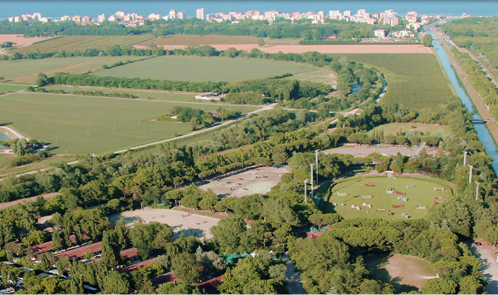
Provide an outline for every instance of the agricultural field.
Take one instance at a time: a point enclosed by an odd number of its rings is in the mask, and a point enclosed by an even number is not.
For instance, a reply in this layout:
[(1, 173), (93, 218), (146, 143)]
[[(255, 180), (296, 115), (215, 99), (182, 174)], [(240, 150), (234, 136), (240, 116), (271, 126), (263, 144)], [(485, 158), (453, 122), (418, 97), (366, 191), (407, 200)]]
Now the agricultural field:
[(336, 88), (337, 84), (337, 77), (335, 72), (327, 68), (320, 68), (315, 71), (300, 73), (293, 75), (294, 76), (283, 78), (286, 79), (296, 79), (304, 81), (316, 82), (325, 84), (329, 85), (334, 88)]
[[(170, 111), (172, 107), (183, 104), (157, 100), (140, 100), (83, 96), (31, 93), (17, 93), (0, 98), (0, 116), (4, 122), (12, 122), (9, 126), (31, 138), (35, 138), (41, 141), (49, 143), (54, 148), (53, 153), (66, 154), (101, 153), (114, 151), (172, 137), (191, 132), (191, 127), (188, 123), (169, 122), (153, 122), (156, 116)], [(208, 103), (204, 104), (193, 104), (188, 106), (206, 111), (215, 110), (224, 105)], [(241, 107), (240, 111), (254, 110), (254, 107)]]
[(449, 135), (453, 135), (451, 128), (447, 126), (435, 124), (411, 123), (391, 123), (389, 124), (381, 125), (377, 127), (370, 131), (369, 130), (369, 135), (371, 135), (375, 132), (379, 130), (383, 130), (385, 135), (390, 134), (396, 135), (399, 132), (422, 132), (427, 135), (436, 135), (444, 138)]
[[(408, 215), (410, 219), (423, 218), (426, 214), (428, 208), (439, 205), (434, 202), (441, 204), (447, 199), (453, 196), (452, 189), (448, 186), (434, 180), (409, 177), (395, 177), (391, 178), (381, 177), (359, 177), (357, 178), (349, 179), (335, 183), (324, 200), (327, 201), (323, 206), (323, 211), (327, 213), (331, 213), (335, 212), (340, 214), (345, 218), (381, 218), (387, 220), (405, 220), (403, 213)], [(358, 206), (360, 210), (352, 208), (352, 206)], [(416, 209), (416, 207), (425, 207), (426, 209)], [(444, 188), (444, 191), (434, 189), (437, 188)], [(387, 193), (391, 187), (393, 193)], [(371, 208), (362, 204), (371, 204)], [(394, 208), (392, 207), (402, 205), (402, 207)], [(375, 187), (367, 186), (367, 184), (376, 186)]]
[(42, 72), (50, 76), (57, 72), (80, 73), (91, 71), (101, 70), (103, 65), (110, 65), (120, 61), (143, 59), (143, 57), (136, 56), (116, 57), (107, 56), (105, 57), (83, 57), (61, 58), (31, 59), (26, 59), (7, 61), (0, 61), (0, 67), (2, 71), (1, 75), (4, 77), (6, 82), (25, 84), (35, 84), (38, 73)]
[(132, 36), (128, 35), (124, 36), (66, 36), (40, 41), (25, 47), (14, 49), (9, 52), (15, 52), (24, 53), (38, 50), (41, 52), (51, 52), (64, 50), (68, 51), (73, 50), (84, 50), (87, 48), (103, 49), (114, 45), (129, 46), (149, 40), (154, 39), (154, 35), (143, 34), (145, 35), (136, 35)]
[(0, 95), (7, 93), (13, 92), (24, 89), (28, 86), (22, 85), (21, 85), (3, 84), (0, 84)]
[[(195, 99), (196, 93), (184, 93), (167, 91), (155, 90), (139, 90), (123, 88), (100, 87), (82, 86), (74, 86), (54, 85), (43, 87), (49, 91), (54, 90), (62, 90), (68, 93), (72, 93), (80, 91), (90, 91), (94, 92), (99, 91), (103, 92), (105, 94), (116, 93), (114, 92), (123, 93), (127, 93), (135, 96), (139, 99), (172, 101), (204, 104), (208, 103), (205, 101), (200, 101)], [(212, 103), (216, 105), (216, 102)]]
[(385, 75), (387, 83), (387, 92), (381, 100), (381, 103), (388, 104), (398, 103), (406, 108), (421, 109), (426, 108), (437, 109), (443, 106), (452, 95), (451, 86), (450, 82), (443, 73), (434, 54), (342, 54), (350, 60), (356, 61), (378, 68)]
[(295, 74), (313, 72), (319, 69), (315, 67), (291, 62), (274, 61), (259, 59), (237, 59), (214, 57), (180, 56), (164, 56), (150, 59), (96, 72), (95, 74), (101, 76), (111, 76), (132, 78), (136, 77), (145, 78), (162, 79), (184, 81), (195, 81), (199, 82), (210, 81), (232, 81), (256, 78), (264, 78), (289, 73)]
[(201, 45), (224, 44), (258, 44), (258, 40), (266, 39), (261, 37), (247, 36), (233, 36), (211, 35), (202, 36), (196, 35), (172, 35), (168, 36), (163, 36), (153, 39), (142, 42), (136, 46), (144, 45), (147, 46), (154, 44), (159, 46), (164, 45), (186, 45), (190, 46)]
[(35, 42), (39, 42), (48, 39), (48, 37), (25, 37), (21, 34), (0, 34), (0, 44), (2, 44), (5, 42), (14, 42), (13, 46), (18, 47), (25, 46)]

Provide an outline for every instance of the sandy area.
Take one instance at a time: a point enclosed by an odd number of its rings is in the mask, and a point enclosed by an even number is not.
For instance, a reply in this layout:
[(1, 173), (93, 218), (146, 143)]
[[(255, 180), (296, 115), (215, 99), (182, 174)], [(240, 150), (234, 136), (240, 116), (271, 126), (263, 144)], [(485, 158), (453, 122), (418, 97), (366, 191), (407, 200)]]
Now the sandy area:
[(180, 233), (184, 233), (187, 236), (194, 236), (199, 237), (202, 241), (203, 235), (207, 239), (211, 239), (212, 235), (210, 229), (218, 223), (219, 219), (201, 215), (189, 213), (182, 211), (170, 209), (157, 209), (145, 208), (142, 210), (129, 211), (118, 214), (114, 214), (109, 217), (110, 222), (114, 224), (121, 218), (125, 218), (126, 223), (132, 222), (138, 218), (143, 219), (146, 223), (154, 221), (170, 225), (173, 229), (175, 234), (174, 237), (178, 237)]
[(475, 256), (479, 258), (483, 266), (482, 272), (489, 283), (485, 288), (488, 294), (498, 294), (498, 263), (496, 258), (498, 250), (482, 238), (476, 238), (474, 242), (479, 242), (483, 245), (479, 246), (473, 244), (469, 247), (471, 251)]
[(5, 42), (14, 42), (16, 47), (24, 46), (32, 43), (35, 42), (51, 38), (49, 37), (23, 37), (23, 35), (15, 34), (0, 34), (0, 44), (2, 44)]
[[(262, 51), (270, 53), (277, 53), (281, 51), (284, 53), (302, 53), (312, 51), (316, 51), (322, 53), (434, 53), (433, 49), (420, 44), (374, 44), (348, 45), (344, 44), (330, 45), (267, 45), (260, 47), (256, 44), (212, 44), (212, 46), (218, 50), (225, 50), (231, 47), (241, 50), (251, 51), (253, 48), (257, 48)], [(178, 49), (185, 49), (188, 45), (163, 45), (164, 48), (169, 50)], [(136, 45), (135, 48), (148, 48), (146, 45)]]
[[(25, 202), (31, 201), (35, 201), (35, 199), (39, 196), (33, 196), (35, 197), (31, 197), (17, 200), (9, 202), (0, 203), (0, 209), (3, 209), (8, 207), (14, 205)], [(45, 194), (39, 195), (46, 199), (49, 199), (53, 197), (59, 193), (49, 193)]]
[[(411, 157), (420, 153), (421, 149), (422, 148), (416, 147), (397, 146), (391, 145), (367, 145), (347, 144), (341, 147), (321, 151), (325, 154), (330, 154), (334, 153), (343, 154), (350, 154), (356, 157), (363, 157), (367, 156), (372, 153), (378, 153), (385, 156), (394, 156), (399, 152), (404, 155)], [(425, 147), (428, 154), (436, 154), (438, 150), (437, 148), (433, 148)]]
[(425, 285), (426, 281), (430, 279), (437, 278), (434, 274), (429, 271), (423, 266), (430, 263), (421, 258), (413, 256), (401, 255), (396, 254), (389, 258), (388, 262), (382, 268), (386, 269), (394, 282), (400, 285), (416, 286), (419, 290)]
[(280, 168), (268, 167), (261, 167), (249, 169), (245, 169), (226, 174), (221, 177), (209, 180), (209, 183), (200, 186), (201, 189), (206, 190), (211, 189), (222, 198), (231, 196), (240, 197), (257, 193), (264, 194), (270, 191), (272, 187), (279, 183), (282, 175), (291, 171), (289, 167), (285, 166)]

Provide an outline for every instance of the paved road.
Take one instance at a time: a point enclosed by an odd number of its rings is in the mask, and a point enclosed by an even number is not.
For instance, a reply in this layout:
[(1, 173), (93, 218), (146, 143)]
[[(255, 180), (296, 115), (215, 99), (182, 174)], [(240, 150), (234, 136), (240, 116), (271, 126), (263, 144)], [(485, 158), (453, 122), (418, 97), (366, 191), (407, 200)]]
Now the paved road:
[(495, 253), (498, 250), (483, 239), (477, 237), (476, 242), (480, 242), (483, 246), (475, 246), (475, 244), (468, 244), (469, 248), (474, 255), (480, 260), (483, 265), (483, 269), (482, 270), (485, 277), (489, 283), (485, 288), (488, 294), (498, 294), (498, 264), (496, 261), (496, 257)]

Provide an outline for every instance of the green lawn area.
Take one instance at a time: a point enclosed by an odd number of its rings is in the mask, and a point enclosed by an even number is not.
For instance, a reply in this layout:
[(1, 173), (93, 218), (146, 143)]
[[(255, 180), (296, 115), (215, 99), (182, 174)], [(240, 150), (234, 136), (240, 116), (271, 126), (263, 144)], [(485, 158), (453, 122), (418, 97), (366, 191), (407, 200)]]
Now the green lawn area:
[(4, 77), (6, 81), (14, 83), (35, 84), (38, 73), (42, 72), (50, 76), (57, 72), (80, 73), (84, 73), (90, 71), (94, 71), (102, 69), (102, 65), (109, 65), (121, 61), (142, 59), (144, 57), (138, 56), (120, 56), (116, 57), (108, 56), (103, 57), (82, 57), (60, 58), (32, 59), (11, 60), (5, 61), (0, 61), (0, 67), (2, 71), (0, 75)]
[(198, 35), (181, 35), (177, 35), (161, 36), (156, 38), (142, 43), (143, 45), (147, 45), (152, 43), (158, 45), (187, 45), (192, 46), (204, 44), (208, 44), (212, 45), (217, 44), (257, 44), (259, 39), (264, 39), (263, 37), (245, 36), (235, 36), (213, 35), (200, 36)]
[[(86, 96), (28, 93), (16, 94), (0, 97), (0, 118), (6, 122), (11, 122), (10, 127), (31, 138), (50, 143), (52, 147), (58, 147), (53, 152), (62, 154), (71, 153), (77, 154), (110, 152), (138, 145), (172, 137), (176, 135), (189, 133), (192, 129), (188, 123), (176, 123), (156, 122), (150, 121), (160, 114), (169, 112), (172, 107), (185, 104), (156, 100), (141, 100), (105, 98)], [(221, 105), (204, 104), (189, 104), (188, 106), (206, 111), (217, 110)], [(246, 112), (256, 108), (242, 105), (239, 110)]]
[(0, 84), (0, 95), (3, 94), (17, 91), (23, 89), (24, 89), (28, 86), (22, 85), (21, 85), (3, 84)]
[(431, 54), (343, 54), (336, 57), (345, 56), (350, 60), (360, 62), (366, 65), (376, 67), (385, 75), (387, 83), (387, 91), (381, 101), (384, 104), (392, 104), (397, 103), (407, 108), (417, 109), (430, 108), (436, 109), (444, 105), (452, 95), (450, 82), (444, 75), (439, 65), (435, 55)]
[[(446, 201), (442, 199), (435, 199), (435, 197), (444, 198), (448, 198), (452, 197), (452, 189), (448, 186), (441, 183), (436, 180), (425, 179), (410, 177), (398, 177), (394, 178), (378, 177), (357, 177), (341, 181), (336, 183), (328, 194), (324, 199), (323, 211), (327, 213), (335, 212), (340, 214), (345, 218), (380, 218), (388, 220), (395, 220), (406, 219), (400, 214), (405, 213), (409, 215), (411, 219), (423, 218), (427, 214), (427, 209), (416, 209), (413, 207), (422, 206), (427, 207), (436, 206), (435, 201), (442, 203)], [(445, 191), (435, 191), (434, 187), (444, 187)], [(390, 212), (376, 212), (376, 209), (383, 209), (390, 210)], [(391, 205), (403, 205), (402, 208), (393, 209)], [(395, 193), (396, 191), (405, 192), (405, 197)], [(387, 191), (389, 188), (393, 188), (393, 193), (388, 195)], [(352, 205), (359, 206), (361, 210), (352, 209)], [(406, 202), (398, 199), (398, 197), (403, 197), (408, 199)], [(364, 203), (371, 204), (372, 208), (361, 205)], [(369, 187), (364, 184), (374, 184), (376, 187)], [(369, 196), (373, 197), (370, 199), (363, 199), (363, 196)], [(413, 185), (416, 187), (406, 188)], [(333, 206), (334, 202), (338, 206)], [(338, 204), (345, 204), (342, 206)]]
[(0, 175), (9, 174), (18, 174), (26, 172), (55, 166), (56, 165), (70, 162), (76, 160), (78, 156), (72, 155), (54, 155), (40, 162), (34, 162), (26, 165), (15, 167), (10, 167), (9, 162), (10, 159), (14, 158), (14, 155), (0, 155)]
[(195, 81), (199, 82), (210, 81), (232, 81), (256, 78), (264, 78), (289, 73), (295, 74), (318, 71), (319, 68), (292, 62), (288, 62), (257, 59), (252, 59), (212, 57), (182, 56), (162, 56), (109, 69), (96, 72), (95, 74), (101, 76), (111, 76), (133, 78), (135, 77), (184, 81)]
[(385, 135), (392, 134), (396, 135), (397, 131), (406, 132), (412, 131), (415, 132), (422, 132), (427, 135), (437, 135), (444, 139), (447, 136), (452, 134), (452, 131), (450, 127), (441, 125), (433, 124), (411, 123), (392, 123), (379, 126), (370, 131), (369, 134), (371, 135), (377, 130), (383, 130)]

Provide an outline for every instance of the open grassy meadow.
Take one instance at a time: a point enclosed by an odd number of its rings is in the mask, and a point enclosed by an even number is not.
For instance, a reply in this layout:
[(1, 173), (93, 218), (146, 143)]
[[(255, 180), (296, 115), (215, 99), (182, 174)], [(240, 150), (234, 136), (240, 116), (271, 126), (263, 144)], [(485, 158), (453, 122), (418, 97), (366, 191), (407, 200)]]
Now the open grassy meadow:
[(185, 81), (195, 81), (199, 82), (210, 81), (232, 81), (255, 78), (264, 78), (289, 73), (296, 74), (310, 72), (314, 72), (319, 69), (312, 66), (291, 62), (287, 62), (258, 59), (236, 59), (216, 57), (176, 56), (164, 56), (150, 59), (96, 72), (95, 74), (101, 76), (111, 76), (132, 78), (136, 77), (143, 78), (163, 79)]
[(381, 103), (388, 104), (398, 103), (404, 107), (417, 109), (430, 108), (437, 108), (443, 105), (452, 95), (450, 82), (444, 75), (434, 54), (342, 54), (339, 56), (345, 56), (350, 60), (357, 61), (378, 68), (385, 75), (387, 83), (387, 92), (381, 100)]
[[(394, 178), (380, 177), (357, 177), (335, 183), (324, 200), (326, 201), (322, 209), (327, 213), (335, 212), (340, 214), (345, 218), (380, 218), (388, 220), (395, 220), (406, 219), (400, 214), (405, 213), (412, 219), (423, 218), (431, 206), (439, 206), (434, 202), (444, 203), (446, 199), (451, 198), (453, 195), (450, 187), (434, 180), (409, 177), (398, 177)], [(434, 187), (444, 188), (444, 191), (435, 191)], [(352, 205), (360, 207), (360, 210), (352, 208)], [(419, 206), (428, 208), (426, 209), (415, 209)], [(402, 208), (393, 208), (393, 206), (402, 205)], [(393, 189), (391, 195), (387, 191), (391, 188)], [(396, 193), (396, 191), (407, 194), (403, 195)], [(371, 208), (362, 204), (365, 204), (371, 204)], [(375, 187), (366, 186), (372, 183)], [(406, 198), (406, 201), (397, 198)]]
[(91, 71), (101, 70), (103, 65), (110, 65), (120, 61), (143, 59), (143, 57), (135, 56), (126, 56), (116, 57), (106, 56), (104, 57), (83, 57), (61, 58), (31, 59), (26, 59), (7, 61), (0, 61), (0, 67), (2, 71), (0, 75), (4, 77), (6, 81), (16, 83), (35, 84), (38, 73), (42, 72), (50, 76), (57, 72), (80, 73)]
[[(0, 97), (0, 116), (3, 122), (8, 122), (10, 127), (31, 138), (50, 143), (50, 147), (58, 147), (52, 152), (61, 154), (72, 153), (78, 154), (110, 152), (138, 145), (172, 137), (179, 134), (185, 134), (191, 131), (190, 125), (186, 123), (176, 123), (157, 122), (151, 121), (160, 114), (169, 112), (173, 106), (182, 105), (177, 102), (172, 102), (156, 100), (140, 100), (67, 95), (30, 93), (18, 93)], [(220, 105), (207, 104), (192, 104), (187, 106), (207, 111), (216, 110)], [(241, 111), (253, 110), (255, 107), (242, 107)]]
[(0, 95), (3, 94), (13, 92), (24, 89), (28, 86), (22, 85), (21, 85), (3, 84), (0, 84)]
[(450, 127), (442, 125), (434, 124), (412, 123), (392, 123), (378, 126), (369, 132), (371, 136), (375, 131), (379, 130), (383, 130), (385, 135), (390, 134), (396, 135), (399, 132), (422, 132), (427, 135), (435, 135), (439, 136), (443, 138), (449, 135), (452, 135), (452, 131)]
[(68, 51), (73, 50), (84, 50), (87, 48), (92, 48), (103, 49), (115, 45), (132, 45), (156, 38), (152, 35), (144, 34), (145, 35), (125, 36), (66, 36), (49, 39), (37, 42), (25, 47), (15, 49), (10, 52), (18, 52), (23, 53), (38, 50), (41, 52), (50, 52), (64, 50)]
[(234, 36), (212, 35), (201, 36), (197, 35), (172, 35), (168, 36), (163, 36), (143, 42), (139, 45), (148, 45), (152, 44), (159, 45), (195, 45), (218, 44), (258, 44), (258, 40), (265, 39), (261, 37), (247, 36)]

